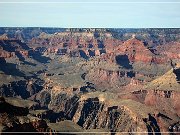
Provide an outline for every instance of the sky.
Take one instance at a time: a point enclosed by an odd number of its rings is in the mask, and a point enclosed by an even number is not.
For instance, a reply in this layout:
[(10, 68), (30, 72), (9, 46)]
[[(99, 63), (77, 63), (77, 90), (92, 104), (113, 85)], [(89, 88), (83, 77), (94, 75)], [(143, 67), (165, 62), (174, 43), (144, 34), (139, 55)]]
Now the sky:
[(180, 28), (180, 0), (0, 0), (0, 27), (51, 27), (74, 28)]

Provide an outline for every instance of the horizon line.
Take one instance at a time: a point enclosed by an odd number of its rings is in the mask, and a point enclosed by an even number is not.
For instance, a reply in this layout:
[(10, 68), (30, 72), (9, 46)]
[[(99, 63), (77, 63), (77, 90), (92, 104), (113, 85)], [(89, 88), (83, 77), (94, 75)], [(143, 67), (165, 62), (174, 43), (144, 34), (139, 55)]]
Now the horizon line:
[(180, 27), (68, 27), (54, 26), (0, 26), (0, 28), (55, 28), (70, 29), (180, 29)]
[(56, 1), (52, 2), (54, 1), (50, 2), (44, 1), (45, 2), (41, 1), (30, 2), (29, 0), (29, 2), (17, 1), (13, 2), (15, 1), (9, 2), (11, 1), (7, 2), (3, 1), (5, 2), (0, 2), (0, 3), (5, 4), (16, 4), (14, 3), (23, 4), (54, 4), (52, 3), (56, 4), (54, 3), (65, 4), (80, 4), (78, 3), (87, 4), (180, 4), (180, 2), (164, 2), (166, 1), (162, 2), (159, 1), (155, 2), (149, 2), (151, 1), (147, 2), (140, 1), (134, 2), (125, 2), (127, 1), (121, 2), (114, 2), (116, 1), (108, 2), (103, 2), (99, 1), (95, 2), (89, 2), (91, 1), (87, 2), (81, 2), (79, 1), (75, 2), (71, 1), (67, 2), (54, 2)]
[(1, 133), (6, 133), (4, 134), (9, 133), (40, 133), (38, 134), (43, 133), (69, 133), (67, 134), (72, 133), (81, 133), (85, 134), (94, 133), (102, 133), (100, 134), (105, 133), (180, 133), (180, 132), (170, 132), (172, 131), (166, 132), (85, 132), (87, 131), (81, 132), (76, 131), (74, 132), (62, 132), (64, 131), (59, 132), (53, 131), (55, 132), (0, 132)]

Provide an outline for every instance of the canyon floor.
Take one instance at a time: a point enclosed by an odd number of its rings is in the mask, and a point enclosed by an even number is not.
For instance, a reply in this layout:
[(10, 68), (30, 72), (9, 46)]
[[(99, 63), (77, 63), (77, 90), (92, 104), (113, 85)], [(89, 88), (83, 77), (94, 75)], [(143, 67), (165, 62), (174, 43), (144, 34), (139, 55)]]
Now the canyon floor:
[(180, 29), (91, 29), (87, 29), (42, 28), (10, 28), (0, 27), (0, 130), (1, 134), (24, 132), (29, 132), (41, 134), (153, 134), (179, 134), (180, 130), (180, 33)]

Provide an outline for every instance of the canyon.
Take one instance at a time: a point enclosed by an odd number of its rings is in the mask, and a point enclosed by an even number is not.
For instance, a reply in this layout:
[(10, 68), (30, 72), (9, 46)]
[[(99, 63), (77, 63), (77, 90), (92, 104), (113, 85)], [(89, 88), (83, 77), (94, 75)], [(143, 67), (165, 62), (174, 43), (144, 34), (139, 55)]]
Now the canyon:
[(179, 101), (180, 95), (180, 42), (179, 37), (180, 29), (92, 29), (88, 28), (84, 29), (44, 28), (5, 28), (0, 28), (0, 131), (3, 135), (7, 132), (31, 132), (45, 134), (81, 134), (85, 133), (94, 134), (121, 134), (125, 133), (132, 134), (166, 134), (178, 134), (180, 131), (180, 105)]

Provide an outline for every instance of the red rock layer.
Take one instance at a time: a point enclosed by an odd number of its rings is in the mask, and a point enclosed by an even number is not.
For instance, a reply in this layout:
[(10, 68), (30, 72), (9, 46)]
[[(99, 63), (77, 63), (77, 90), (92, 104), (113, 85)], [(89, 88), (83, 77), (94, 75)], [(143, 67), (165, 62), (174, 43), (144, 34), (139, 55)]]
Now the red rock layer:
[(7, 58), (14, 57), (15, 56), (15, 52), (8, 52), (4, 50), (0, 49), (0, 57)]

